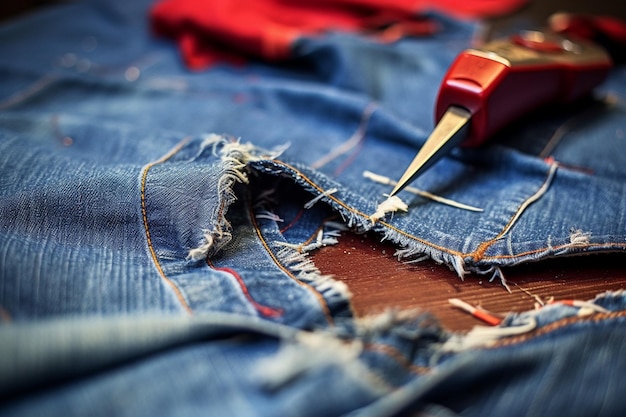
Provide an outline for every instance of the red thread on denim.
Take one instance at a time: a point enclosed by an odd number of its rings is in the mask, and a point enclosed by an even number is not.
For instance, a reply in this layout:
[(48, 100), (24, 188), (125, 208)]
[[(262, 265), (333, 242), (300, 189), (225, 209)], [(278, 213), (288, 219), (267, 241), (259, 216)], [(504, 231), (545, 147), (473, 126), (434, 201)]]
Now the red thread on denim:
[(275, 318), (282, 316), (284, 312), (282, 309), (270, 307), (262, 305), (254, 300), (241, 276), (235, 270), (226, 267), (220, 268), (214, 266), (209, 263), (209, 264), (214, 270), (219, 271), (225, 272), (231, 274), (235, 278), (239, 285), (243, 293), (248, 300), (259, 313), (266, 317)]

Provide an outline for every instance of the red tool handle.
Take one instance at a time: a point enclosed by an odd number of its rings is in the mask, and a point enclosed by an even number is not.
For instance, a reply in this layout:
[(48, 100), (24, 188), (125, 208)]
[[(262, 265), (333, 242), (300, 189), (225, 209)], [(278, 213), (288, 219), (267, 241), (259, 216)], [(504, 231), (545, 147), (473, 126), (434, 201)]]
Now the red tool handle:
[(437, 122), (451, 105), (466, 108), (472, 114), (469, 134), (463, 146), (479, 146), (500, 129), (522, 116), (533, 110), (551, 103), (561, 103), (573, 101), (588, 93), (605, 79), (612, 64), (608, 54), (600, 47), (590, 43), (572, 40), (555, 35), (548, 35), (541, 32), (525, 32), (508, 40), (492, 42), (479, 49), (469, 49), (458, 56), (446, 75), (440, 89), (436, 107)]

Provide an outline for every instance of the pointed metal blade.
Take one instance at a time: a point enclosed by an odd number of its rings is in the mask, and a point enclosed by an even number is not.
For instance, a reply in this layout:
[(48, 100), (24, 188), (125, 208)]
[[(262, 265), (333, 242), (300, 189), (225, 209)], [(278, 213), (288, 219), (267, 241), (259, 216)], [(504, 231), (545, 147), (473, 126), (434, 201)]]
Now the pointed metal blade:
[(461, 144), (467, 138), (469, 123), (471, 116), (471, 112), (459, 107), (451, 106), (444, 114), (435, 128), (390, 194), (390, 196), (394, 196), (442, 157), (448, 153), (450, 149)]

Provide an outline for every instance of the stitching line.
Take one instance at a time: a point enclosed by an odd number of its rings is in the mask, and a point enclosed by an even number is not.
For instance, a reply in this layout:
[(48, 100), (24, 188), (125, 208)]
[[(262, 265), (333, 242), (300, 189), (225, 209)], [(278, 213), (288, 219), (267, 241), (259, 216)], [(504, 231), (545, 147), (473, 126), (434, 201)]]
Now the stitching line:
[(270, 248), (262, 234), (256, 220), (251, 206), (249, 204), (249, 215), (253, 227), (263, 246), (273, 261), (278, 267), (298, 284), (303, 287), (311, 291), (317, 299), (322, 308), (323, 313), (327, 321), (330, 325), (334, 325), (334, 320), (331, 315), (329, 306), (324, 298), (315, 288), (308, 284), (301, 281), (283, 265), (279, 261)]
[(492, 349), (502, 347), (508, 347), (514, 345), (520, 344), (527, 341), (544, 335), (562, 328), (578, 323), (597, 323), (608, 320), (626, 317), (626, 310), (609, 313), (599, 313), (592, 316), (583, 318), (575, 316), (562, 319), (528, 334), (501, 340), (493, 345), (488, 347), (488, 349)]
[[(353, 149), (361, 144), (365, 137), (366, 132), (368, 128), (369, 121), (373, 113), (378, 107), (375, 103), (370, 103), (365, 108), (362, 113), (361, 119), (356, 130), (349, 139), (330, 151), (319, 159), (311, 164), (311, 167), (315, 169), (319, 169), (335, 159), (349, 152)], [(335, 171), (335, 176), (344, 169), (343, 165), (338, 168), (339, 172)], [(347, 161), (351, 161), (350, 157)]]
[[(445, 248), (421, 239), (396, 228), (390, 224), (383, 221), (379, 221), (376, 223), (382, 224), (399, 233), (400, 234), (413, 239), (419, 242), (432, 247), (452, 254), (463, 255), (462, 253)], [(325, 191), (321, 188), (300, 171), (289, 164), (278, 160), (273, 160), (273, 162), (283, 166), (295, 172), (313, 188), (320, 192), (324, 192)], [(369, 216), (339, 200), (332, 195), (327, 195), (327, 197), (350, 212), (357, 215), (365, 218), (369, 218)]]
[[(513, 255), (504, 255), (484, 256), (479, 259), (475, 258), (474, 256), (475, 252), (467, 253), (457, 251), (443, 247), (428, 241), (424, 240), (397, 228), (390, 224), (384, 221), (378, 221), (377, 223), (381, 224), (396, 232), (401, 235), (433, 248), (449, 254), (464, 258), (470, 256), (474, 257), (475, 261), (484, 260), (513, 259), (524, 256), (543, 252), (548, 249), (558, 249), (572, 247), (572, 244), (566, 244), (557, 246), (545, 247), (532, 250)], [(273, 162), (286, 168), (296, 173), (313, 188), (320, 192), (324, 191), (311, 180), (307, 176), (297, 169), (289, 164), (278, 160), (273, 160)], [(369, 217), (360, 211), (349, 206), (332, 195), (328, 195), (327, 197), (348, 211), (362, 217), (366, 218)], [(582, 245), (576, 245), (577, 247), (584, 248), (602, 247), (608, 245), (615, 246), (621, 248), (626, 248), (626, 243), (618, 242), (607, 242), (605, 243), (593, 243)]]
[(505, 226), (496, 237), (480, 244), (476, 250), (471, 255), (474, 260), (478, 260), (483, 258), (484, 254), (491, 246), (505, 235), (512, 228), (514, 224), (530, 204), (534, 203), (537, 200), (546, 192), (557, 170), (558, 164), (554, 163), (550, 167), (547, 176), (542, 185), (534, 194), (529, 197), (521, 204)]
[(283, 315), (284, 310), (280, 308), (276, 308), (264, 305), (257, 302), (250, 293), (246, 283), (237, 271), (231, 268), (223, 267), (216, 267), (208, 257), (206, 262), (213, 270), (228, 273), (236, 280), (243, 294), (246, 298), (257, 311), (264, 316), (271, 318), (277, 318)]
[(171, 287), (180, 303), (188, 313), (193, 314), (193, 311), (185, 299), (181, 291), (175, 283), (167, 277), (163, 270), (159, 261), (152, 243), (150, 231), (148, 223), (147, 214), (146, 200), (145, 196), (147, 177), (149, 170), (156, 165), (166, 162), (168, 160), (183, 148), (188, 142), (190, 138), (186, 137), (168, 153), (159, 159), (146, 165), (143, 171), (141, 181), (141, 206), (144, 228), (148, 246), (151, 256), (157, 270), (164, 281)]

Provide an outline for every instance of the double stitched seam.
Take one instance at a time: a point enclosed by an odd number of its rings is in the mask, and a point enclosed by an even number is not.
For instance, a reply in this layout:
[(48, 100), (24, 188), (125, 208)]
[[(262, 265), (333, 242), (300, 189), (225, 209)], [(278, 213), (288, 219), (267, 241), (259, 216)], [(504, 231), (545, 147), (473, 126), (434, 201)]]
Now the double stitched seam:
[(147, 215), (146, 198), (145, 194), (146, 188), (147, 176), (150, 169), (156, 165), (163, 163), (167, 161), (183, 148), (185, 144), (189, 141), (189, 138), (185, 138), (173, 149), (159, 160), (149, 163), (143, 170), (141, 182), (141, 204), (143, 223), (148, 246), (152, 259), (162, 279), (171, 287), (180, 303), (189, 314), (193, 313), (191, 308), (178, 287), (174, 282), (167, 277), (162, 268), (157, 256), (156, 252), (152, 243), (149, 225)]
[[(475, 256), (477, 251), (469, 253), (461, 252), (446, 248), (425, 240), (404, 231), (384, 221), (378, 221), (377, 223), (381, 224), (399, 234), (430, 247), (452, 255), (458, 256), (463, 258), (468, 257), (472, 257), (476, 260)], [(480, 260), (513, 259), (537, 253), (541, 253), (548, 249), (556, 249), (572, 247), (572, 244), (564, 244), (564, 245), (545, 247), (512, 255), (504, 255), (482, 256)], [(324, 190), (318, 186), (304, 174), (300, 171), (287, 163), (277, 160), (272, 161), (296, 173), (313, 188), (320, 192), (324, 192)], [(369, 218), (369, 216), (356, 209), (347, 205), (343, 202), (332, 195), (327, 195), (328, 198), (347, 210), (352, 213), (365, 218)], [(609, 245), (621, 248), (626, 248), (626, 243), (620, 242), (606, 242), (604, 243), (588, 244), (576, 245), (576, 247), (583, 248), (604, 247)], [(503, 230), (506, 230), (506, 226)]]
[(582, 323), (597, 323), (608, 320), (626, 317), (626, 310), (609, 313), (598, 313), (588, 317), (577, 317), (577, 316), (565, 318), (545, 326), (533, 332), (523, 335), (504, 339), (488, 347), (491, 349), (510, 346), (517, 345), (571, 325)]
[(324, 297), (312, 286), (300, 280), (286, 267), (282, 264), (274, 254), (267, 243), (256, 221), (252, 207), (253, 206), (249, 206), (249, 215), (254, 229), (263, 246), (275, 264), (285, 273), (298, 284), (312, 292), (318, 301), (322, 309), (324, 316), (329, 324), (334, 325), (334, 320), (330, 312), (330, 309)]

